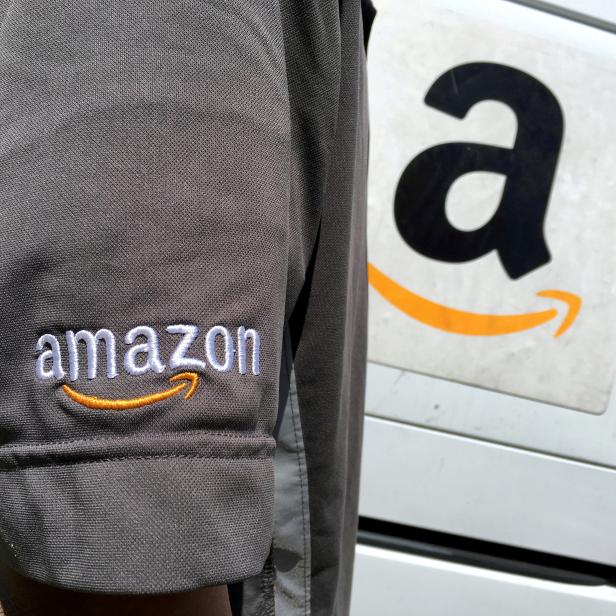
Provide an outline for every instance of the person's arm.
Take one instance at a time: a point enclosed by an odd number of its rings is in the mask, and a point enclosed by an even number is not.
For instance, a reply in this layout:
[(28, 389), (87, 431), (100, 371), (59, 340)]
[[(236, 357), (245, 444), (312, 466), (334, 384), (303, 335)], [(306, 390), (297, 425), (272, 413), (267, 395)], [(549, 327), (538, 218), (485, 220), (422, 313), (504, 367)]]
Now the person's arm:
[(24, 577), (5, 567), (0, 567), (0, 616), (71, 616), (75, 615), (84, 616), (230, 616), (229, 598), (226, 586), (207, 587), (189, 592), (160, 595), (103, 595), (64, 590), (37, 582)]

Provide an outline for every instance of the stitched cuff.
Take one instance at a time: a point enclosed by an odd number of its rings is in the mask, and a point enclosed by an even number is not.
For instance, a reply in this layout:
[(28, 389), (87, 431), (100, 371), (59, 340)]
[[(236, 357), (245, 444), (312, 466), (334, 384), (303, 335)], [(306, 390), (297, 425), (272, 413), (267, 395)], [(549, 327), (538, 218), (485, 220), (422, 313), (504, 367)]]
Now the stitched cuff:
[[(34, 457), (32, 451), (2, 449), (0, 479), (0, 555), (9, 566), (34, 579), (50, 584), (83, 591), (139, 594), (143, 593), (178, 592), (247, 578), (260, 572), (268, 555), (271, 542), (272, 504), (273, 497), (272, 438), (234, 438), (223, 434), (198, 447), (195, 438), (191, 447), (183, 447), (181, 453), (153, 437), (147, 452), (136, 455), (121, 454), (108, 443), (67, 442), (38, 451)], [(96, 457), (96, 447), (105, 447), (106, 455)], [(20, 466), (20, 455), (29, 460), (29, 466)]]

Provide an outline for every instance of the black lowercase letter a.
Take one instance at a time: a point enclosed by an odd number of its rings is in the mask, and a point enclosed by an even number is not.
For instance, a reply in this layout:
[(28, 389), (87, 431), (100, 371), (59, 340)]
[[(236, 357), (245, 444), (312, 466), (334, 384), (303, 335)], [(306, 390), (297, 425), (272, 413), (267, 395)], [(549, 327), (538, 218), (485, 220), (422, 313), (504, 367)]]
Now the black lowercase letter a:
[[(425, 150), (410, 162), (402, 174), (396, 189), (394, 211), (397, 228), (408, 245), (424, 256), (448, 262), (467, 262), (496, 250), (507, 274), (514, 280), (549, 262), (550, 255), (543, 233), (544, 220), (563, 135), (563, 117), (558, 101), (549, 89), (534, 77), (514, 68), (492, 63), (472, 63), (455, 67), (438, 78), (425, 97), (426, 104), (461, 120), (476, 103), (486, 100), (495, 100), (508, 105), (516, 114), (518, 126), (514, 147), (510, 149), (475, 143), (444, 143)], [(473, 171), (485, 171), (506, 175), (506, 180), (501, 200), (493, 217), (479, 229), (464, 232), (451, 225), (445, 213), (446, 197), (453, 182), (462, 175)]]

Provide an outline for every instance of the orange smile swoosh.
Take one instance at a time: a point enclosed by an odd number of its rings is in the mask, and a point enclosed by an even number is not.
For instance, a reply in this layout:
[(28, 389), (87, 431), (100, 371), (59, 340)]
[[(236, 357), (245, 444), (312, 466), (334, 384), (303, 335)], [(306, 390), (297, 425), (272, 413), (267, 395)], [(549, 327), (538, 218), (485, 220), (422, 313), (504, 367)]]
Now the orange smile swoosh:
[[(532, 328), (547, 322), (558, 316), (558, 311), (554, 309), (515, 315), (503, 315), (481, 314), (458, 310), (428, 300), (402, 287), (369, 262), (368, 267), (368, 280), (372, 287), (397, 308), (409, 316), (429, 326), (453, 333), (480, 336), (493, 336), (513, 333)], [(560, 300), (567, 304), (568, 310), (563, 322), (555, 333), (555, 337), (562, 335), (575, 321), (581, 306), (581, 298), (574, 294), (558, 290), (546, 290), (538, 293), (539, 296)]]
[(183, 382), (163, 391), (131, 399), (105, 399), (82, 394), (74, 390), (68, 385), (63, 385), (63, 390), (71, 399), (80, 404), (89, 408), (105, 410), (125, 410), (143, 407), (169, 398), (181, 392), (187, 388), (184, 398), (186, 401), (194, 394), (199, 382), (199, 375), (194, 372), (184, 372), (173, 376), (169, 380), (170, 382), (183, 381)]

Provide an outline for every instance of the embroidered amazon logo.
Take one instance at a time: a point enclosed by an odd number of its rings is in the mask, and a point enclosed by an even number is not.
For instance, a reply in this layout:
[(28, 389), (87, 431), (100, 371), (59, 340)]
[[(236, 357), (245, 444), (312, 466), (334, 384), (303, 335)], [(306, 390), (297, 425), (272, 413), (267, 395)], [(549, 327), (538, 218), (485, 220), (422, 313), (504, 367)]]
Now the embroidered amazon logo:
[[(62, 387), (64, 394), (76, 403), (89, 408), (114, 411), (129, 410), (151, 405), (181, 394), (186, 401), (196, 392), (200, 379), (200, 373), (206, 372), (208, 368), (221, 372), (229, 372), (236, 365), (239, 373), (245, 375), (249, 371), (257, 377), (260, 373), (260, 336), (256, 330), (239, 326), (234, 337), (226, 327), (219, 325), (210, 328), (205, 335), (203, 359), (189, 356), (190, 349), (201, 333), (196, 325), (177, 324), (166, 327), (165, 333), (182, 336), (165, 364), (161, 357), (159, 335), (153, 327), (139, 326), (128, 331), (124, 337), (124, 343), (130, 347), (124, 352), (123, 365), (125, 373), (134, 376), (141, 376), (150, 372), (161, 373), (167, 370), (183, 370), (169, 378), (170, 386), (161, 391), (146, 393), (138, 397), (112, 399), (83, 394), (65, 382)], [(94, 332), (83, 329), (76, 332), (72, 330), (66, 331), (63, 337), (66, 344), (67, 356), (65, 365), (59, 337), (49, 333), (41, 335), (36, 344), (35, 376), (40, 380), (65, 380), (67, 365), (69, 381), (77, 381), (80, 373), (79, 344), (85, 345), (86, 354), (86, 373), (88, 380), (97, 379), (99, 343), (103, 343), (105, 352), (106, 378), (113, 379), (118, 375), (116, 335), (111, 331), (104, 328)]]
[[(425, 150), (411, 161), (401, 175), (395, 194), (394, 217), (400, 235), (410, 248), (429, 258), (450, 263), (464, 263), (496, 251), (505, 271), (511, 279), (517, 279), (548, 263), (551, 257), (544, 235), (544, 221), (563, 136), (564, 124), (561, 108), (554, 94), (542, 83), (530, 75), (511, 67), (490, 63), (472, 63), (456, 67), (439, 77), (426, 94), (425, 104), (461, 120), (475, 104), (485, 100), (494, 100), (508, 105), (516, 115), (518, 126), (514, 147), (510, 149), (475, 143), (444, 143)], [(436, 303), (401, 286), (373, 264), (369, 264), (369, 284), (389, 302), (409, 316), (424, 324), (450, 333), (479, 336), (494, 336), (514, 333), (536, 327), (557, 317), (559, 313), (553, 308), (529, 313), (508, 315), (474, 313)], [(484, 171), (505, 175), (506, 180), (500, 202), (492, 218), (480, 228), (470, 231), (459, 230), (448, 221), (445, 207), (447, 195), (453, 183), (465, 173)], [(580, 311), (582, 301), (579, 296), (565, 290), (541, 290), (537, 296), (564, 302), (566, 313), (554, 336), (559, 337), (572, 325)]]

